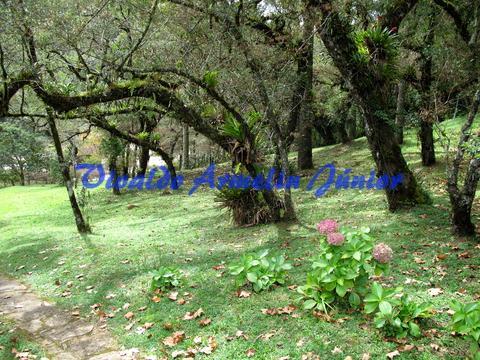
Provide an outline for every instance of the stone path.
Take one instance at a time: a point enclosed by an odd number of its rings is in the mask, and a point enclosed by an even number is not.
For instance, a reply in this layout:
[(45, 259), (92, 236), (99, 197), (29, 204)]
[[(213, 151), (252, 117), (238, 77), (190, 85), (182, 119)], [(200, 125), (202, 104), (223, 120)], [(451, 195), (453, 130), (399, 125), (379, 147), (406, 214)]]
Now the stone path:
[(45, 349), (49, 356), (49, 360), (81, 360), (85, 359), (96, 360), (128, 360), (137, 359), (137, 353), (131, 350), (123, 351), (115, 351), (119, 347), (108, 332), (85, 321), (72, 316), (67, 312), (39, 298), (25, 286), (16, 281), (0, 277), (0, 315), (14, 320), (18, 327), (31, 335), (32, 339)]

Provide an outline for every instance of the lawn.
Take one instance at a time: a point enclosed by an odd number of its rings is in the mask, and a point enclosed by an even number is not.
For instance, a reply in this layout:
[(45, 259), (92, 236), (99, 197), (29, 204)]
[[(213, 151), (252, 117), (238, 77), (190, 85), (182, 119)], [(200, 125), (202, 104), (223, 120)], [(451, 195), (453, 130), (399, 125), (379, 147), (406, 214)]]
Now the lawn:
[[(294, 191), (299, 221), (291, 224), (274, 224), (236, 229), (214, 201), (215, 195), (211, 189), (202, 189), (189, 197), (187, 188), (169, 195), (162, 192), (128, 192), (117, 198), (105, 190), (94, 191), (90, 211), (94, 234), (84, 238), (77, 236), (65, 189), (57, 186), (12, 187), (0, 190), (0, 272), (21, 280), (43, 297), (96, 322), (103, 321), (124, 348), (138, 347), (146, 355), (169, 356), (174, 351), (196, 346), (194, 339), (200, 337), (204, 347), (213, 335), (219, 347), (210, 355), (197, 355), (211, 359), (243, 359), (254, 352), (255, 359), (299, 359), (306, 353), (318, 354), (322, 359), (359, 359), (368, 353), (372, 359), (381, 359), (400, 345), (384, 339), (368, 317), (358, 312), (346, 313), (341, 310), (333, 314), (336, 321), (326, 322), (313, 316), (310, 311), (298, 309), (291, 314), (272, 316), (263, 314), (261, 309), (294, 305), (298, 294), (287, 286), (303, 284), (320, 239), (314, 224), (325, 218), (334, 218), (347, 227), (369, 226), (375, 238), (390, 245), (395, 254), (390, 273), (381, 282), (393, 286), (403, 285), (406, 292), (419, 299), (432, 301), (438, 314), (427, 325), (439, 331), (429, 331), (419, 339), (407, 339), (407, 343), (417, 346), (394, 359), (464, 359), (468, 350), (466, 340), (450, 335), (448, 305), (451, 300), (470, 301), (480, 296), (480, 262), (479, 249), (474, 241), (453, 238), (449, 231), (448, 198), (444, 189), (445, 163), (439, 146), (439, 163), (431, 169), (421, 168), (418, 145), (414, 133), (408, 132), (404, 149), (405, 155), (421, 182), (431, 195), (434, 204), (392, 214), (387, 211), (386, 201), (382, 191), (330, 191), (318, 200), (303, 188)], [(234, 278), (228, 274), (228, 265), (245, 253), (269, 248), (273, 253), (284, 253), (295, 266), (289, 274), (287, 285), (244, 298), (237, 297)], [(334, 161), (338, 168), (352, 168), (355, 174), (367, 175), (373, 166), (365, 139), (359, 139), (348, 145), (337, 145), (315, 150), (315, 166), (319, 166)], [(187, 301), (182, 305), (163, 296), (159, 302), (152, 301), (154, 295), (150, 290), (151, 272), (160, 266), (177, 266), (187, 273), (186, 282), (177, 296)], [(181, 320), (186, 313), (201, 308), (205, 313), (202, 318), (211, 318), (211, 323), (203, 328), (196, 320)], [(166, 347), (162, 342), (175, 331), (184, 331), (187, 339), (173, 348)], [(457, 130), (459, 121), (446, 123), (449, 133)], [(433, 287), (443, 291), (433, 298), (427, 291)], [(477, 201), (473, 219), (478, 222), (480, 214)], [(132, 311), (134, 325), (123, 316)], [(140, 326), (152, 322), (154, 326), (145, 331)], [(314, 171), (304, 174), (310, 178)]]

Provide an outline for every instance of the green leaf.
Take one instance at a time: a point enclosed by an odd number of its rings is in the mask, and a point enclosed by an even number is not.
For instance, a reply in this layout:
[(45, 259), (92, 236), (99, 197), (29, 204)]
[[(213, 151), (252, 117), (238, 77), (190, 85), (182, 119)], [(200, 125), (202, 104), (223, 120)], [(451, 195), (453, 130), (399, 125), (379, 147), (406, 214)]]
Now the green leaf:
[(361, 301), (361, 300), (358, 294), (352, 292), (349, 296), (349, 303), (354, 307), (358, 307), (360, 305)]
[(372, 286), (372, 292), (377, 298), (378, 299), (382, 299), (383, 295), (383, 289), (381, 285), (379, 283), (375, 282), (374, 282)]
[(386, 301), (381, 301), (379, 304), (379, 309), (382, 314), (388, 315), (392, 313), (393, 309), (390, 303)]
[(345, 287), (341, 285), (337, 285), (336, 288), (336, 292), (340, 297), (344, 297), (347, 291), (347, 287), (346, 289)]
[(372, 313), (376, 310), (378, 303), (374, 302), (370, 303), (366, 303), (364, 307), (364, 310), (366, 314), (368, 314)]
[(254, 273), (248, 272), (246, 278), (247, 276), (248, 282), (249, 280), (252, 284), (253, 283), (257, 282), (258, 279), (256, 274)]
[(356, 251), (353, 255), (353, 258), (358, 261), (362, 260), (361, 259), (361, 255), (362, 255), (360, 251)]
[(421, 335), (421, 331), (419, 326), (415, 323), (414, 322), (410, 322), (409, 325), (410, 330), (410, 334), (413, 336), (418, 337)]
[(309, 310), (314, 308), (317, 304), (318, 303), (314, 300), (310, 299), (304, 302), (303, 307), (305, 310)]

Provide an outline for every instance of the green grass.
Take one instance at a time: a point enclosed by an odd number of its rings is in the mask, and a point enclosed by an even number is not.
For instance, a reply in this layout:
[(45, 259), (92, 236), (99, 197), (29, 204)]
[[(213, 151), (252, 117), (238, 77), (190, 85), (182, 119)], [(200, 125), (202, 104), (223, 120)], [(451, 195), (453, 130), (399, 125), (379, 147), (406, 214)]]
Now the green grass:
[(14, 323), (12, 321), (5, 319), (1, 319), (0, 324), (0, 358), (3, 360), (8, 360), (19, 359), (14, 355), (17, 353), (28, 353), (33, 356), (37, 356), (38, 359), (45, 355), (44, 351), (36, 344), (30, 340), (29, 336), (16, 328)]
[[(332, 217), (349, 227), (369, 226), (377, 240), (388, 243), (396, 253), (387, 282), (392, 285), (406, 284), (404, 290), (418, 299), (431, 300), (439, 311), (430, 325), (439, 330), (435, 338), (408, 339), (421, 349), (403, 353), (395, 359), (464, 359), (469, 345), (462, 339), (450, 336), (446, 311), (450, 300), (471, 301), (480, 291), (478, 268), (480, 262), (474, 242), (454, 238), (450, 233), (447, 196), (444, 190), (445, 164), (441, 155), (437, 165), (430, 169), (422, 168), (414, 132), (408, 132), (404, 149), (407, 159), (423, 185), (432, 194), (433, 206), (420, 206), (410, 211), (388, 212), (384, 195), (378, 191), (331, 191), (319, 199), (302, 189), (294, 192), (299, 221), (292, 224), (274, 224), (236, 229), (216, 206), (213, 191), (203, 189), (188, 197), (186, 189), (168, 196), (158, 192), (128, 192), (117, 198), (104, 190), (95, 191), (92, 204), (93, 235), (81, 239), (76, 233), (65, 188), (53, 186), (12, 187), (0, 190), (0, 272), (13, 276), (28, 284), (42, 296), (68, 309), (78, 308), (83, 316), (99, 320), (89, 306), (100, 302), (102, 311), (116, 315), (106, 320), (108, 327), (124, 347), (138, 347), (147, 354), (168, 355), (173, 351), (162, 344), (162, 340), (174, 331), (185, 331), (187, 339), (172, 350), (186, 349), (193, 345), (193, 339), (199, 335), (206, 343), (208, 336), (215, 336), (219, 346), (210, 359), (244, 359), (248, 349), (255, 348), (257, 359), (278, 359), (285, 355), (296, 360), (309, 351), (328, 359), (361, 358), (363, 353), (370, 353), (372, 359), (385, 358), (385, 354), (395, 350), (398, 345), (387, 341), (374, 328), (371, 321), (360, 313), (336, 314), (337, 318), (347, 318), (343, 322), (329, 323), (318, 320), (307, 311), (296, 310), (300, 317), (263, 315), (261, 308), (284, 307), (299, 296), (285, 286), (244, 299), (236, 298), (233, 277), (211, 268), (223, 263), (228, 265), (245, 253), (266, 248), (285, 254), (296, 264), (288, 279), (288, 285), (302, 285), (320, 239), (314, 227), (319, 220)], [(334, 161), (338, 168), (353, 167), (355, 174), (367, 175), (373, 166), (365, 139), (359, 139), (348, 145), (338, 145), (315, 150), (315, 166)], [(149, 272), (161, 266), (178, 266), (187, 273), (187, 284), (180, 289), (179, 298), (187, 291), (193, 297), (183, 306), (164, 298), (158, 304), (151, 301)], [(196, 320), (183, 321), (183, 314), (201, 307), (212, 324), (201, 328)], [(127, 330), (122, 306), (128, 302), (138, 324)], [(426, 289), (439, 286), (444, 292), (439, 297), (429, 298)], [(135, 333), (136, 328), (146, 322), (154, 322), (154, 327), (142, 334)], [(242, 330), (249, 338), (225, 339)], [(474, 220), (479, 221), (478, 201), (474, 207)], [(343, 354), (331, 354), (335, 346), (343, 349)], [(260, 335), (275, 332), (270, 339), (264, 341)], [(445, 260), (437, 261), (436, 254), (448, 254)], [(173, 330), (164, 330), (162, 324), (173, 324)], [(417, 265), (413, 258), (422, 258), (426, 263)], [(431, 343), (440, 345), (441, 351), (432, 350)], [(71, 297), (61, 297), (66, 290), (71, 290)], [(454, 127), (449, 122), (450, 132), (458, 128), (458, 120)], [(127, 210), (128, 204), (137, 204), (137, 208)], [(458, 245), (459, 250), (452, 250), (448, 244)], [(467, 251), (472, 257), (458, 257)], [(419, 280), (413, 284), (406, 279)], [(137, 310), (146, 305), (146, 311)]]

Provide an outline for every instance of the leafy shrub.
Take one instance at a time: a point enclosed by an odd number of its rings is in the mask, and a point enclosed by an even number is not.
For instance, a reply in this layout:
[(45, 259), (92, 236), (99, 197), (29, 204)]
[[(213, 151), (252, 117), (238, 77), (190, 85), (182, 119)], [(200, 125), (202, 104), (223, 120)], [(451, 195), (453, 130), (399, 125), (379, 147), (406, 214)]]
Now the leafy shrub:
[(374, 249), (373, 240), (369, 235), (369, 228), (364, 228), (359, 231), (349, 232), (337, 232), (338, 226), (334, 220), (325, 220), (317, 225), (318, 231), (326, 236), (326, 240), (321, 245), (319, 253), (313, 261), (312, 270), (307, 275), (306, 284), (298, 288), (298, 292), (302, 295), (305, 309), (316, 309), (327, 312), (335, 301), (341, 302), (348, 294), (348, 303), (353, 307), (358, 307), (361, 303), (361, 297), (366, 295), (368, 288), (369, 276), (374, 274), (379, 275), (388, 269), (388, 265), (385, 260), (391, 260), (391, 249), (384, 244), (378, 244), (375, 250), (381, 245), (384, 252), (390, 250), (390, 256), (384, 256), (378, 259), (374, 258)]
[(173, 267), (160, 267), (159, 269), (152, 272), (151, 289), (152, 291), (158, 289), (162, 291), (166, 291), (168, 289), (180, 286), (183, 281), (183, 275), (181, 271), (177, 268)]
[(230, 188), (226, 186), (216, 193), (215, 202), (219, 203), (219, 207), (225, 209), (229, 212), (232, 219), (235, 224), (241, 226), (250, 226), (262, 223), (268, 223), (272, 218), (272, 213), (264, 199), (262, 193), (253, 189), (238, 189)]
[(383, 329), (388, 336), (395, 336), (399, 338), (409, 335), (417, 337), (421, 335), (421, 331), (418, 322), (420, 319), (429, 318), (432, 314), (432, 307), (430, 303), (417, 303), (411, 300), (409, 296), (401, 293), (402, 288), (392, 289), (385, 289), (379, 284), (375, 282), (372, 286), (371, 292), (364, 299), (365, 305), (364, 310), (367, 314), (376, 312), (374, 321), (377, 328)]
[(286, 262), (283, 255), (273, 256), (268, 257), (269, 252), (267, 249), (256, 254), (247, 254), (242, 256), (239, 262), (235, 263), (229, 268), (231, 275), (236, 276), (236, 286), (240, 287), (246, 284), (252, 284), (254, 292), (257, 292), (268, 289), (275, 284), (285, 284), (286, 272), (292, 268), (291, 264)]
[(478, 360), (480, 359), (480, 301), (466, 304), (463, 304), (457, 301), (453, 301), (451, 305), (454, 312), (451, 324), (453, 330), (467, 337), (471, 342), (471, 351), (473, 355), (473, 359)]

